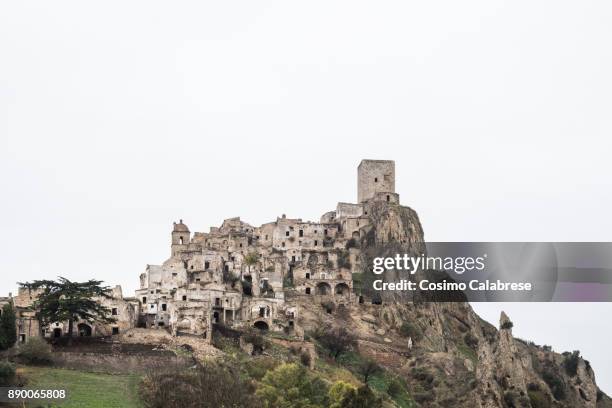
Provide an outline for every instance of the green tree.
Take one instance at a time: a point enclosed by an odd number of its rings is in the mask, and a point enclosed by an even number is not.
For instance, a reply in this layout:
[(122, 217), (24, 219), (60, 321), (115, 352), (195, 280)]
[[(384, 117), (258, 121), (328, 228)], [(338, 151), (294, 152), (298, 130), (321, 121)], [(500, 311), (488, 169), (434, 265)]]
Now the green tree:
[(247, 268), (247, 270), (250, 275), (251, 271), (251, 267), (257, 264), (258, 260), (258, 254), (255, 252), (250, 252), (244, 257), (244, 261), (243, 261)]
[(360, 362), (357, 368), (359, 372), (364, 378), (364, 383), (367, 384), (370, 377), (383, 371), (382, 367), (374, 360), (369, 358), (367, 358)]
[(41, 290), (34, 303), (42, 327), (55, 322), (68, 321), (69, 325), (67, 336), (72, 336), (74, 322), (81, 320), (91, 323), (97, 322), (104, 323), (111, 323), (117, 321), (110, 316), (111, 310), (100, 303), (96, 298), (110, 298), (110, 287), (101, 285), (102, 281), (96, 280), (91, 280), (84, 282), (73, 282), (60, 276), (57, 281), (51, 280), (36, 280), (32, 282), (19, 283), (21, 287), (31, 290)]
[(267, 372), (263, 378), (260, 386), (255, 393), (261, 400), (265, 408), (315, 408), (328, 406), (327, 395), (327, 385), (321, 378), (309, 372), (304, 366), (294, 363), (283, 364)]
[(366, 384), (357, 389), (356, 393), (348, 393), (341, 403), (340, 407), (345, 408), (381, 408), (383, 405), (382, 398), (374, 394), (372, 390)]
[(8, 303), (2, 307), (2, 313), (0, 317), (0, 350), (5, 350), (13, 346), (17, 340), (16, 325), (16, 319), (14, 310), (12, 304)]
[(344, 327), (328, 327), (327, 329), (321, 330), (317, 334), (317, 339), (324, 348), (328, 350), (330, 356), (336, 359), (344, 352), (345, 352), (356, 346), (356, 337)]
[(350, 384), (346, 382), (342, 381), (338, 381), (333, 384), (328, 393), (329, 398), (330, 408), (343, 408), (343, 402), (354, 398), (354, 397), (357, 392), (357, 388)]

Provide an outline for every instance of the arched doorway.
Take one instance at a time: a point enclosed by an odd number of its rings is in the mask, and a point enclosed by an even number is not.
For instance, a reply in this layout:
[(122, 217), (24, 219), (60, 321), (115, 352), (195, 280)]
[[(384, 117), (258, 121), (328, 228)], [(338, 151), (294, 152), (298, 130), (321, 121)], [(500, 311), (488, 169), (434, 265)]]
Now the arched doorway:
[(327, 295), (331, 294), (331, 286), (327, 283), (325, 282), (321, 282), (317, 284), (315, 289), (316, 291), (315, 293), (318, 295)]
[(88, 337), (92, 335), (92, 329), (89, 325), (84, 323), (80, 323), (77, 327), (78, 335), (81, 337)]
[(340, 283), (336, 285), (335, 290), (335, 294), (341, 296), (348, 296), (350, 290), (349, 286), (345, 283)]
[(262, 331), (268, 331), (269, 329), (269, 327), (267, 323), (263, 321), (256, 321), (253, 326), (258, 329)]
[(54, 329), (53, 330), (53, 336), (54, 338), (58, 338), (61, 337), (62, 333), (62, 329), (60, 328), (56, 328)]
[(216, 310), (213, 314), (213, 323), (219, 323), (219, 312), (217, 311)]

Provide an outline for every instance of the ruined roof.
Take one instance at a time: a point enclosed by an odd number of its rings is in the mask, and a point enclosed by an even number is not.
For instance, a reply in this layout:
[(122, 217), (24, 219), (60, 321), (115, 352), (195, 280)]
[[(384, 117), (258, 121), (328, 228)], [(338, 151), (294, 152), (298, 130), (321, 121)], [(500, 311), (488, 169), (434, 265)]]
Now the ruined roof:
[(173, 231), (176, 232), (189, 232), (189, 228), (184, 224), (182, 218), (177, 224), (175, 221)]

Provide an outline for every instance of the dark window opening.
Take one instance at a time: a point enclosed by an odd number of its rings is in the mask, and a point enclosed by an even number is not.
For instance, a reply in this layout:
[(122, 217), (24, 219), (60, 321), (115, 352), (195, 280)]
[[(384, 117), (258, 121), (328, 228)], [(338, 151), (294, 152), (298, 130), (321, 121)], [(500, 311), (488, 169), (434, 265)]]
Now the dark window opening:
[(211, 264), (207, 261), (205, 261), (204, 266), (205, 269), (209, 269), (210, 265)]
[(158, 322), (158, 327), (162, 327), (166, 325), (165, 324), (164, 322)]
[(299, 232), (299, 237), (303, 237), (303, 230), (300, 229)]
[(143, 297), (142, 299), (142, 303), (146, 303), (147, 301), (147, 297)]
[(166, 311), (167, 309), (167, 305), (165, 304), (160, 305), (162, 306), (162, 311)]
[(306, 273), (305, 276), (306, 279), (310, 279), (310, 273)]
[(221, 301), (220, 298), (215, 298), (215, 306), (219, 306), (221, 305)]
[(260, 307), (259, 310), (259, 317), (264, 317), (265, 315), (265, 309), (264, 307)]
[(310, 289), (309, 287), (305, 289), (305, 293), (307, 294), (311, 294), (311, 287)]
[(118, 309), (116, 308), (112, 308), (112, 310), (111, 314), (115, 316), (118, 315)]
[(328, 231), (326, 228), (324, 231), (324, 235), (328, 236), (326, 235), (328, 235)]
[(177, 275), (177, 273), (175, 272), (171, 274), (173, 275), (171, 276), (176, 277)]
[(314, 246), (317, 246), (318, 245), (318, 241), (316, 239), (314, 242)]
[(281, 246), (284, 247), (285, 247), (285, 242), (282, 242)]
[(390, 200), (390, 195), (387, 195), (386, 197), (386, 201), (389, 202)]
[(119, 333), (119, 328), (117, 327), (113, 327), (112, 330), (112, 335), (118, 335)]
[(378, 178), (375, 178), (374, 181), (377, 182), (378, 182)]
[[(26, 335), (24, 334), (20, 334), (20, 341), (21, 343), (25, 343), (26, 339)], [(60, 334), (61, 336), (61, 332), (60, 330)], [(58, 337), (60, 336), (55, 336)]]
[(286, 235), (287, 237), (291, 234), (290, 233), (289, 231), (286, 231)]
[(187, 296), (185, 295), (183, 295), (182, 298), (183, 301), (186, 301), (187, 300)]
[(183, 237), (180, 237), (179, 240), (181, 245), (183, 245)]

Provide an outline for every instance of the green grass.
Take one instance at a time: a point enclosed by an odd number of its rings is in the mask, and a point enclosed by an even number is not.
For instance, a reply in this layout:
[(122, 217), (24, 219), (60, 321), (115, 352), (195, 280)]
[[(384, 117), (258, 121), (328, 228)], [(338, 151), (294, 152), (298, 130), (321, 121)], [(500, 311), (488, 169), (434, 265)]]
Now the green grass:
[[(105, 408), (118, 407), (132, 408), (141, 407), (138, 396), (138, 385), (140, 377), (136, 375), (115, 375), (85, 372), (73, 370), (44, 367), (25, 366), (18, 369), (18, 373), (28, 379), (27, 388), (34, 389), (66, 389), (68, 397), (65, 401), (53, 403), (50, 407), (74, 408), (80, 407), (85, 408)], [(32, 404), (31, 407), (41, 406), (39, 404)]]
[(478, 358), (476, 353), (473, 349), (462, 343), (461, 343), (457, 345), (457, 347), (458, 351), (464, 356), (469, 359), (474, 363), (474, 367), (476, 367), (478, 362)]

